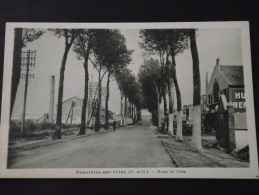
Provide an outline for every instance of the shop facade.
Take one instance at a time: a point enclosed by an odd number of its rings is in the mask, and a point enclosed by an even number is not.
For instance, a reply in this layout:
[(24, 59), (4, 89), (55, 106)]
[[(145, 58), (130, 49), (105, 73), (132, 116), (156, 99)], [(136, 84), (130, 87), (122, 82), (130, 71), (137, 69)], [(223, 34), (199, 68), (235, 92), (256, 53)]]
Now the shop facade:
[(205, 112), (206, 125), (207, 131), (216, 131), (216, 137), (220, 144), (224, 148), (232, 148), (239, 149), (245, 147), (248, 143), (247, 139), (246, 110), (245, 93), (243, 73), (243, 66), (239, 65), (220, 65), (220, 60), (217, 58), (217, 62), (214, 68), (209, 82), (206, 88), (206, 94), (207, 98)]

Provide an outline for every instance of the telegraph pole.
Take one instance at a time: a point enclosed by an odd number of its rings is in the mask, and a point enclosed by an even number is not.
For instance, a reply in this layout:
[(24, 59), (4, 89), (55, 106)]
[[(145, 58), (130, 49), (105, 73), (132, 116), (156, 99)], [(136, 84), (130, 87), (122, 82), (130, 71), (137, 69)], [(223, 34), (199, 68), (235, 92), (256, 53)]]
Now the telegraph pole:
[(70, 124), (72, 127), (73, 115), (73, 109), (75, 102), (72, 102), (71, 109), (72, 109), (71, 112), (71, 118), (70, 121), (71, 119)]
[(24, 97), (23, 108), (22, 117), (22, 121), (21, 132), (23, 132), (26, 130), (24, 129), (25, 121), (26, 107), (27, 95), (28, 85), (29, 77), (30, 76), (30, 80), (32, 78), (34, 78), (34, 74), (31, 75), (32, 74), (29, 75), (30, 65), (31, 67), (35, 67), (35, 63), (36, 51), (28, 50), (27, 52), (23, 52), (24, 55), (25, 53), (25, 57), (20, 59), (22, 60), (21, 66), (26, 66), (26, 72), (24, 76), (22, 73), (22, 79), (23, 79), (25, 75), (25, 82)]

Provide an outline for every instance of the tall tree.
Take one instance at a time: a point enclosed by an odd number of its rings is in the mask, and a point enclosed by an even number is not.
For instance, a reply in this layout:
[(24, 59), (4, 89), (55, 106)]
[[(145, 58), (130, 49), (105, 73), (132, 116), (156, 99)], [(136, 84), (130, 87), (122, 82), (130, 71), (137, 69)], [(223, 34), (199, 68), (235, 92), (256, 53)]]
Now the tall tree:
[(90, 57), (90, 60), (95, 68), (98, 72), (98, 77), (97, 94), (97, 98), (96, 102), (97, 104), (95, 108), (95, 127), (94, 125), (95, 132), (98, 132), (100, 128), (100, 111), (101, 107), (102, 93), (102, 81), (105, 75), (108, 71), (102, 63), (94, 62)]
[[(143, 104), (143, 98), (141, 89), (140, 85), (135, 77), (132, 72), (128, 69), (124, 67), (116, 71), (115, 72), (115, 78), (117, 82), (122, 95), (125, 97), (125, 102), (127, 105), (127, 102), (131, 102), (137, 111), (138, 119), (139, 121), (140, 117), (140, 109), (142, 108)], [(125, 113), (127, 116), (128, 118), (128, 106), (125, 106)], [(121, 113), (123, 117), (122, 108), (122, 101), (121, 103)]]
[[(165, 71), (166, 67), (169, 63), (169, 55), (168, 48), (166, 40), (166, 33), (164, 33), (164, 30), (151, 29), (147, 29), (145, 30), (140, 30), (140, 37), (142, 40), (142, 42), (140, 42), (140, 47), (145, 50), (144, 51), (144, 55), (150, 56), (155, 55), (159, 56), (160, 67), (160, 71), (163, 76), (162, 77), (162, 82), (166, 83), (166, 78), (168, 73)], [(164, 87), (161, 92), (162, 94), (166, 91), (165, 85), (163, 85)], [(159, 116), (159, 126), (161, 126), (160, 124), (162, 119), (160, 115)], [(166, 100), (165, 95), (164, 97), (163, 95), (164, 103)]]
[(171, 58), (171, 64), (170, 68), (173, 81), (176, 93), (177, 101), (177, 124), (176, 139), (182, 141), (183, 141), (182, 130), (182, 118), (183, 114), (182, 107), (181, 98), (181, 94), (180, 89), (178, 83), (176, 71), (176, 63), (175, 58), (177, 54), (181, 53), (186, 49), (188, 48), (187, 36), (184, 30), (176, 29), (171, 29), (169, 30), (165, 30), (167, 42), (169, 47), (169, 51)]
[(108, 105), (109, 99), (109, 89), (110, 79), (116, 70), (119, 70), (123, 68), (129, 64), (131, 60), (131, 55), (133, 51), (134, 50), (128, 50), (126, 47), (126, 41), (124, 36), (117, 30), (111, 30), (111, 34), (105, 55), (107, 56), (105, 59), (106, 68), (108, 69), (106, 92), (107, 92), (105, 102), (105, 129), (109, 129), (109, 109)]
[[(170, 78), (171, 76), (175, 87), (177, 99), (177, 134), (176, 136), (177, 140), (183, 140), (182, 133), (182, 112), (181, 95), (176, 74), (176, 67), (175, 56), (185, 50), (188, 46), (187, 41), (187, 37), (184, 31), (178, 29), (154, 30), (140, 30), (141, 38), (143, 39), (143, 43), (141, 43), (141, 47), (145, 49), (148, 53), (153, 54), (158, 54), (159, 56), (161, 66), (161, 70), (165, 83), (170, 84)], [(173, 111), (171, 108), (169, 111), (169, 124), (172, 124), (173, 117)], [(169, 132), (173, 133), (173, 127), (174, 126), (170, 125)], [(169, 101), (172, 101), (173, 97), (169, 97)], [(170, 102), (168, 103), (171, 105), (174, 103)], [(171, 57), (171, 61), (169, 60), (169, 56)], [(170, 88), (168, 92), (171, 92)], [(168, 68), (168, 71), (165, 70)], [(170, 66), (170, 68), (167, 67)], [(171, 95), (171, 93), (168, 94)]]
[(75, 40), (81, 30), (75, 29), (50, 29), (54, 34), (56, 36), (59, 38), (62, 37), (64, 37), (65, 41), (65, 48), (61, 64), (60, 73), (59, 84), (58, 97), (57, 114), (56, 123), (56, 127), (55, 131), (53, 135), (53, 139), (61, 139), (61, 133), (62, 113), (62, 107), (63, 93), (63, 89), (64, 77), (65, 69), (67, 58), (67, 56), (71, 47)]
[(85, 134), (86, 122), (86, 110), (88, 98), (88, 84), (89, 80), (88, 65), (89, 56), (92, 48), (93, 43), (92, 38), (94, 35), (94, 31), (92, 30), (87, 30), (85, 29), (80, 32), (79, 32), (78, 36), (75, 40), (74, 46), (73, 49), (77, 54), (78, 59), (82, 59), (83, 57), (84, 61), (83, 65), (85, 72), (85, 77), (84, 96), (82, 110), (81, 119), (81, 123), (80, 128), (79, 135), (81, 135)]
[(158, 127), (161, 127), (161, 119), (160, 114), (161, 116), (160, 105), (160, 99), (163, 91), (164, 85), (159, 65), (158, 60), (154, 60), (152, 57), (151, 59), (147, 60), (144, 61), (139, 70), (138, 79), (142, 86), (142, 90), (147, 91), (145, 90), (152, 89), (155, 94), (156, 97), (153, 99), (156, 99), (156, 109), (157, 113), (156, 115), (158, 123)]
[(10, 119), (11, 117), (13, 108), (19, 83), (20, 82), (21, 64), (21, 55), (22, 49), (24, 46), (25, 48), (28, 43), (33, 41), (39, 38), (45, 31), (32, 29), (30, 28), (23, 28), (25, 29), (19, 28), (15, 28), (14, 31), (15, 38), (14, 39), (13, 61), (13, 65), (11, 87), (11, 94), (10, 113)]
[(173, 89), (174, 91), (173, 87), (173, 83), (171, 78), (169, 77), (167, 80), (167, 85), (169, 100), (169, 118), (168, 133), (174, 134), (173, 133), (173, 126), (174, 110), (174, 103), (173, 98), (174, 96)]
[(99, 132), (100, 121), (99, 123), (99, 118), (101, 93), (101, 83), (103, 78), (107, 71), (108, 74), (107, 77), (107, 83), (106, 87), (107, 87), (106, 93), (105, 104), (105, 128), (108, 129), (109, 112), (108, 108), (109, 96), (109, 88), (110, 78), (113, 74), (115, 70), (120, 69), (127, 65), (131, 60), (131, 53), (134, 51), (127, 50), (125, 41), (125, 37), (121, 34), (119, 30), (107, 29), (100, 30), (95, 30), (97, 31), (94, 42), (93, 50), (94, 56), (94, 61), (91, 61), (98, 72), (99, 84), (98, 102), (97, 107), (95, 126), (95, 130)]
[(125, 99), (124, 103), (125, 105), (127, 101), (125, 100), (127, 99), (124, 88), (126, 81), (127, 83), (128, 75), (130, 75), (130, 71), (126, 68), (121, 68), (123, 69), (116, 69), (114, 73), (114, 76), (116, 81), (118, 85), (119, 90), (121, 95), (121, 104), (120, 108), (121, 120), (123, 120), (126, 115), (126, 106), (124, 106), (124, 113), (123, 110), (123, 98)]
[(95, 30), (95, 35), (93, 41), (94, 41), (93, 50), (93, 59), (89, 58), (92, 63), (94, 67), (98, 72), (98, 93), (95, 120), (95, 124), (94, 128), (96, 132), (98, 132), (100, 128), (100, 111), (101, 107), (102, 87), (102, 81), (105, 75), (109, 70), (109, 68), (107, 68), (111, 65), (106, 62), (111, 58), (110, 54), (110, 50), (112, 47), (112, 43), (113, 31), (115, 30), (107, 29), (97, 29), (99, 30)]
[(198, 150), (202, 150), (201, 139), (201, 104), (200, 100), (201, 94), (200, 72), (199, 67), (199, 59), (197, 47), (196, 38), (196, 30), (194, 29), (189, 29), (188, 32), (190, 40), (190, 45), (192, 57), (193, 65), (193, 107), (194, 111), (193, 113), (193, 117), (194, 125), (193, 123), (192, 142), (192, 150), (194, 151)]

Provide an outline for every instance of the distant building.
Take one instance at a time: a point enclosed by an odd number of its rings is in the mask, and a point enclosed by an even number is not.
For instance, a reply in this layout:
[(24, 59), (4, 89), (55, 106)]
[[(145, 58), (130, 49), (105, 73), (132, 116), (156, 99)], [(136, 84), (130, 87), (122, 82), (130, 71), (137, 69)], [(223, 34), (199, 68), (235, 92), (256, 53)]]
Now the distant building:
[(244, 85), (243, 70), (243, 66), (239, 65), (220, 65), (220, 61), (221, 60), (217, 59), (217, 63), (214, 68), (209, 82), (207, 88), (207, 96), (206, 107), (203, 109), (207, 109), (206, 118), (209, 130), (215, 130), (218, 139), (222, 147), (229, 148), (229, 147), (236, 148), (241, 148), (247, 145), (247, 137), (246, 114), (246, 109), (245, 94)]
[[(67, 124), (80, 124), (81, 122), (82, 107), (83, 103), (83, 98), (79, 97), (73, 97), (62, 102), (62, 123)], [(94, 82), (93, 79), (93, 75), (91, 75), (91, 80), (88, 85), (88, 98), (86, 112), (86, 122), (88, 126), (93, 126), (95, 122), (96, 106), (98, 95), (98, 82)], [(100, 116), (100, 120), (101, 124), (105, 124), (105, 103), (107, 91), (106, 87), (102, 87), (101, 103)], [(109, 111), (109, 118), (112, 118), (113, 112)]]
[(193, 105), (191, 104), (189, 105), (184, 105), (183, 108), (183, 120), (189, 121), (193, 122)]
[(65, 124), (80, 124), (81, 120), (82, 109), (83, 99), (78, 97), (72, 97), (62, 102), (62, 123)]
[[(83, 99), (79, 97), (73, 97), (69, 99), (64, 101), (62, 104), (62, 123), (65, 124), (80, 124), (81, 122), (82, 109), (83, 103)], [(89, 100), (87, 105), (88, 105), (86, 109), (86, 122), (90, 121), (89, 122), (88, 125), (91, 126), (93, 126), (95, 119), (95, 112), (96, 114), (95, 108), (91, 107), (89, 107), (93, 102), (90, 100)], [(101, 107), (100, 112), (100, 120), (101, 124), (104, 124), (105, 122), (105, 109), (102, 105)], [(109, 119), (112, 119), (113, 112), (109, 111)]]
[(207, 95), (201, 95), (201, 123), (202, 131), (205, 132), (203, 131), (207, 132), (206, 126), (205, 122), (206, 124), (206, 115), (208, 111), (207, 104)]

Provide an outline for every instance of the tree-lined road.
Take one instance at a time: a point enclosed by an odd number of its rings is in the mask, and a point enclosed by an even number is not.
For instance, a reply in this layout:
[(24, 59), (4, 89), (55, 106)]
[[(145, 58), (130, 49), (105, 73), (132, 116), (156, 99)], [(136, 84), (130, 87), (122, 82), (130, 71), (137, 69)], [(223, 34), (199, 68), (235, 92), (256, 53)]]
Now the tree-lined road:
[(105, 133), (74, 140), (63, 143), (35, 149), (18, 153), (10, 156), (10, 168), (113, 168), (144, 167), (175, 167), (171, 159), (155, 133), (155, 128), (149, 125), (150, 117), (143, 117), (143, 125), (141, 126), (124, 127), (119, 129), (114, 132)]

